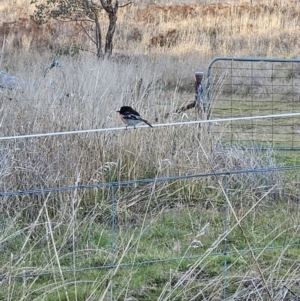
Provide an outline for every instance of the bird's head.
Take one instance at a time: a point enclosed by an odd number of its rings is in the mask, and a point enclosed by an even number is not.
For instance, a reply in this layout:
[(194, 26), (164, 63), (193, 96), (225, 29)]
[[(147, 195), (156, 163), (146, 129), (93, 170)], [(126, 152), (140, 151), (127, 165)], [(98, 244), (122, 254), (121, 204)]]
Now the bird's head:
[(117, 112), (121, 114), (129, 113), (133, 113), (138, 114), (137, 112), (132, 109), (132, 107), (128, 106), (122, 106)]

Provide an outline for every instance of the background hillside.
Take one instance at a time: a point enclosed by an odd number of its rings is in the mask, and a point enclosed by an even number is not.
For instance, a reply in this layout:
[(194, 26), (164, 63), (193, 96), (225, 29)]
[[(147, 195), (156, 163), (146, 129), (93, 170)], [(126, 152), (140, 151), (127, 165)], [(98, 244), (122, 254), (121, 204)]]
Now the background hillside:
[[(115, 54), (129, 55), (134, 54), (168, 53), (168, 55), (185, 54), (204, 57), (208, 59), (213, 56), (233, 54), (251, 56), (269, 56), (292, 57), (297, 55), (299, 44), (297, 33), (299, 29), (298, 19), (300, 14), (300, 9), (298, 1), (256, 1), (242, 2), (238, 1), (230, 2), (204, 2), (192, 4), (163, 4), (169, 1), (161, 1), (157, 5), (150, 2), (136, 3), (119, 10), (117, 30), (114, 42)], [(66, 48), (71, 47), (93, 51), (93, 46), (81, 30), (80, 25), (73, 23), (52, 21), (44, 26), (38, 26), (30, 20), (29, 15), (33, 13), (34, 5), (30, 5), (30, 1), (14, 1), (14, 6), (8, 1), (0, 1), (0, 14), (1, 18), (0, 31), (1, 44), (6, 48), (8, 47), (25, 50), (61, 52)], [(105, 33), (106, 16), (103, 12), (103, 32)]]

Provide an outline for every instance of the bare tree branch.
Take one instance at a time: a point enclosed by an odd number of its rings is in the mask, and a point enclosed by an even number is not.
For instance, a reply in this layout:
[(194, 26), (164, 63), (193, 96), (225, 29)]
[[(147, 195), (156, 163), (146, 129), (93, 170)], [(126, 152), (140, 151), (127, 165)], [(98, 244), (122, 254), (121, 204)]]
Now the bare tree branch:
[[(39, 24), (47, 23), (50, 18), (62, 22), (79, 22), (83, 31), (96, 46), (98, 58), (103, 57), (102, 46), (102, 41), (101, 22), (98, 15), (103, 8), (107, 14), (109, 20), (109, 24), (106, 36), (104, 51), (105, 56), (110, 56), (112, 52), (113, 42), (113, 37), (115, 32), (117, 20), (117, 13), (119, 6), (119, 0), (52, 0), (46, 1), (42, 0), (32, 0), (31, 4), (35, 4), (35, 10), (31, 18)], [(93, 22), (95, 29), (93, 38), (91, 35), (83, 24), (83, 22)], [(122, 7), (128, 6), (131, 2), (122, 5)]]
[(190, 103), (175, 110), (177, 111), (174, 112), (179, 113), (180, 113), (188, 110), (195, 107), (196, 106), (196, 102), (194, 101)]
[(128, 3), (120, 5), (118, 6), (121, 8), (125, 7), (132, 4), (132, 2), (128, 2)]
[(80, 25), (85, 34), (87, 35), (92, 42), (96, 45), (96, 42), (94, 38), (92, 37), (91, 36), (86, 29), (82, 23), (81, 21), (80, 24)]

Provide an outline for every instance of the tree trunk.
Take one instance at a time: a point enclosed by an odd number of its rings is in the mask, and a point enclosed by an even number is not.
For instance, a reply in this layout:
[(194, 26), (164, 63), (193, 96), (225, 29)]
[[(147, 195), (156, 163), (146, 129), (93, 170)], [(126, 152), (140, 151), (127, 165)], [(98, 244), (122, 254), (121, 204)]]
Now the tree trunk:
[(112, 53), (113, 45), (113, 37), (116, 27), (117, 15), (115, 11), (114, 11), (110, 13), (109, 14), (109, 26), (106, 37), (105, 50), (105, 56), (109, 57)]
[(106, 36), (106, 40), (104, 53), (105, 57), (109, 57), (112, 53), (113, 43), (113, 37), (115, 32), (117, 19), (117, 13), (119, 6), (119, 1), (117, 0), (115, 1), (115, 5), (113, 5), (111, 0), (100, 0), (100, 3), (107, 13), (109, 17), (109, 25), (108, 30)]
[(101, 29), (98, 17), (95, 13), (95, 21), (96, 29), (95, 36), (96, 46), (97, 54), (97, 58), (99, 58), (103, 57), (102, 46), (102, 40)]

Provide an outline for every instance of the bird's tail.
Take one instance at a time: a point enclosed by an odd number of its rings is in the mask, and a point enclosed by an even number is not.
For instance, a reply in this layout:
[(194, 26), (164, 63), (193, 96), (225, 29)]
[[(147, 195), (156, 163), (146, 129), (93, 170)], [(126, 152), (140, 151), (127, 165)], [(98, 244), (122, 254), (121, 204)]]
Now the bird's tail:
[(140, 118), (141, 122), (142, 121), (151, 127), (153, 127), (147, 120)]

